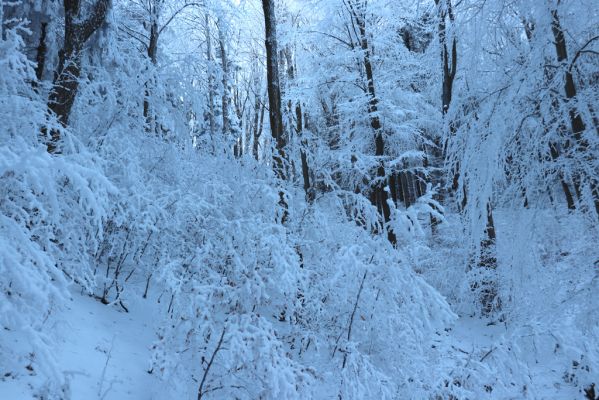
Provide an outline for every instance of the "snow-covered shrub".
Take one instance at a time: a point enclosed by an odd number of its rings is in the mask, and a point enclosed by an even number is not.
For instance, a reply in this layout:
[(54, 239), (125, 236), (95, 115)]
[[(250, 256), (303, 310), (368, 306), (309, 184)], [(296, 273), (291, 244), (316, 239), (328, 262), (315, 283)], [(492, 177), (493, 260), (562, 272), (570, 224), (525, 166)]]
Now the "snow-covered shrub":
[[(341, 209), (331, 212), (330, 203), (324, 202), (306, 211), (297, 227), (300, 237), (298, 241), (304, 267), (309, 273), (309, 290), (304, 295), (300, 321), (310, 333), (302, 338), (298, 356), (306, 362), (328, 366), (318, 370), (330, 390), (337, 388), (352, 398), (380, 398), (409, 397), (421, 390), (425, 393), (433, 377), (432, 370), (426, 362), (431, 342), (451, 324), (455, 317), (442, 297), (413, 271), (415, 267), (406, 254), (391, 247), (384, 236), (375, 236), (345, 219)], [(413, 235), (408, 246), (415, 242)]]
[[(219, 397), (227, 393), (244, 398), (257, 398), (261, 396), (291, 398), (307, 387), (305, 373), (288, 356), (278, 325), (288, 325), (286, 315), (293, 315), (297, 306), (296, 296), (303, 280), (298, 257), (292, 245), (288, 242), (285, 229), (277, 222), (278, 192), (266, 183), (271, 179), (257, 168), (258, 178), (233, 162), (224, 168), (215, 158), (201, 159), (203, 168), (188, 171), (193, 177), (188, 191), (180, 194), (179, 201), (183, 206), (176, 209), (174, 219), (183, 222), (187, 216), (191, 218), (189, 228), (180, 230), (176, 239), (186, 242), (191, 249), (179, 248), (178, 257), (162, 264), (158, 272), (160, 288), (167, 304), (165, 322), (157, 343), (153, 368), (167, 377), (185, 383), (191, 392), (200, 390), (199, 384), (190, 385), (191, 379), (199, 382), (206, 373), (202, 390), (207, 395)], [(223, 334), (221, 350), (215, 351), (220, 335)], [(208, 362), (215, 353), (215, 364), (208, 368)]]
[[(68, 131), (61, 132), (67, 137), (64, 154), (59, 157), (50, 156), (41, 140), (40, 131), (47, 123), (54, 127), (52, 120), (46, 121), (45, 103), (32, 88), (31, 83), (35, 78), (31, 64), (22, 52), (23, 43), (21, 35), (28, 33), (21, 24), (12, 29), (6, 30), (0, 44), (0, 117), (3, 123), (0, 129), (0, 194), (0, 328), (28, 339), (27, 347), (14, 349), (17, 362), (22, 362), (28, 352), (34, 370), (40, 369), (50, 382), (50, 394), (60, 389), (64, 382), (61, 370), (53, 363), (51, 334), (47, 322), (53, 312), (61, 308), (68, 295), (66, 291), (68, 282), (76, 282), (88, 288), (92, 285), (94, 255), (101, 239), (102, 225), (107, 213), (109, 198), (116, 191), (102, 173), (96, 156), (88, 152), (82, 144), (70, 137)], [(3, 355), (9, 354), (8, 343), (1, 343)], [(3, 362), (8, 362), (12, 358), (3, 356)]]
[[(214, 161), (204, 160), (204, 171), (196, 176), (198, 186), (190, 193), (197, 207), (196, 226), (202, 236), (191, 238), (198, 248), (194, 252), (163, 266), (160, 273), (167, 316), (155, 347), (152, 369), (171, 381), (184, 383), (186, 394), (197, 392), (203, 380), (203, 396), (217, 398), (227, 393), (242, 398), (276, 398), (278, 393), (286, 398), (307, 395), (320, 399), (332, 393), (364, 398), (392, 398), (399, 393), (406, 395), (418, 390), (425, 394), (434, 374), (429, 374), (425, 362), (431, 341), (449, 326), (454, 317), (443, 298), (412, 271), (412, 266), (381, 237), (377, 237), (346, 219), (343, 207), (333, 208), (336, 218), (327, 217), (327, 202), (293, 216), (286, 227), (277, 223), (278, 193), (269, 185), (234, 164), (230, 165), (219, 175), (210, 174)], [(309, 392), (311, 379), (321, 383), (324, 392)], [(256, 343), (264, 343), (265, 348), (256, 353)]]

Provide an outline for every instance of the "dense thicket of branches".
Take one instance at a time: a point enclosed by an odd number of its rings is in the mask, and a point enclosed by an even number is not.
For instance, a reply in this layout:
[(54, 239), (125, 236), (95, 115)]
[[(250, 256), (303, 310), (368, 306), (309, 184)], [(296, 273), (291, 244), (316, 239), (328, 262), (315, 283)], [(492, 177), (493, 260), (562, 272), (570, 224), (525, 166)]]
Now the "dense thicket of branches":
[[(153, 349), (150, 371), (180, 387), (180, 398), (429, 398), (544, 397), (527, 363), (533, 347), (565, 377), (578, 392), (599, 381), (598, 252), (599, 192), (599, 18), (594, 0), (400, 1), (368, 0), (128, 0), (0, 1), (0, 329), (25, 334), (47, 381), (44, 391), (50, 399), (68, 396), (68, 380), (53, 360), (48, 320), (65, 306), (72, 284), (124, 312), (133, 296), (160, 300), (164, 318)], [(459, 317), (486, 318), (491, 325), (503, 323), (507, 337), (484, 356), (470, 356), (451, 341), (451, 330)], [(15, 354), (0, 339), (0, 354)]]

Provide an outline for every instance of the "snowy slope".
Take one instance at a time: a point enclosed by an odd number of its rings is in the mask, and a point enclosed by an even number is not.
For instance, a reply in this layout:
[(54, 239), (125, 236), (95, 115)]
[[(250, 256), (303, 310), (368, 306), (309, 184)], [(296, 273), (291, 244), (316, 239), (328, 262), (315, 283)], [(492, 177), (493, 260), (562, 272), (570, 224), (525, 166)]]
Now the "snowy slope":
[[(56, 344), (54, 356), (70, 381), (71, 399), (96, 399), (111, 400), (158, 399), (154, 395), (158, 380), (147, 372), (149, 365), (150, 348), (155, 336), (153, 316), (149, 300), (128, 305), (130, 314), (113, 307), (104, 305), (92, 298), (73, 292), (68, 308), (53, 319)], [(27, 369), (29, 360), (13, 360), (12, 368), (0, 371), (3, 377), (0, 381), (0, 400), (22, 400), (34, 398), (35, 393), (32, 388), (40, 385), (39, 376), (36, 371)], [(6, 332), (0, 338), (4, 347), (16, 350), (26, 345), (23, 339)], [(0, 366), (4, 368), (4, 362)]]

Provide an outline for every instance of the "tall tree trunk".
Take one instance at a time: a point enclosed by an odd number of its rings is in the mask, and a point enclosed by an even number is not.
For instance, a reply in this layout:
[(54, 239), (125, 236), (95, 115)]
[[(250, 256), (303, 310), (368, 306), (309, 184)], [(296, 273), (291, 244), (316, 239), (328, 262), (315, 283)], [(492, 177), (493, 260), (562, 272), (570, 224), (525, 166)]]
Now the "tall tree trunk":
[[(551, 25), (554, 38), (557, 57), (558, 62), (566, 62), (568, 58), (565, 36), (558, 15), (557, 10), (552, 10), (552, 23)], [(582, 133), (585, 129), (585, 125), (575, 106), (571, 106), (569, 111), (572, 133), (577, 145), (581, 147), (581, 152), (587, 149), (587, 143), (582, 138)], [(564, 78), (564, 88), (567, 100), (575, 99), (577, 93), (572, 73), (569, 68), (565, 71)]]
[(260, 82), (258, 76), (255, 76), (253, 80), (253, 88), (254, 100), (251, 132), (252, 136), (252, 154), (257, 162), (259, 159), (258, 149), (259, 141), (258, 128), (258, 124), (260, 120), (260, 115), (262, 111), (262, 101), (259, 94), (261, 90), (259, 83)]
[(370, 125), (374, 132), (375, 154), (379, 159), (378, 167), (376, 171), (377, 179), (373, 186), (370, 199), (377, 208), (383, 219), (384, 228), (387, 232), (387, 238), (391, 244), (396, 245), (397, 241), (396, 235), (388, 225), (391, 219), (391, 215), (388, 192), (385, 190), (388, 183), (387, 180), (383, 158), (385, 154), (385, 146), (382, 126), (378, 113), (378, 99), (376, 95), (371, 58), (371, 50), (369, 46), (366, 29), (365, 11), (363, 9), (365, 5), (354, 4), (348, 1), (347, 5), (358, 29), (360, 45), (363, 55), (363, 62), (367, 83), (367, 91), (369, 99), (368, 104), (368, 112), (370, 119)]
[[(300, 141), (300, 154), (303, 183), (303, 187), (305, 192), (305, 197), (308, 202), (312, 202), (314, 198), (314, 194), (310, 184), (310, 171), (306, 152), (307, 146), (307, 141), (302, 137), (303, 129), (303, 114), (300, 101), (296, 101), (295, 106), (295, 129)], [(287, 74), (288, 82), (289, 86), (293, 85), (296, 78), (296, 71), (293, 58), (292, 49), (288, 47), (284, 53), (286, 58)], [(288, 105), (290, 114), (293, 108), (293, 105), (290, 99)]]
[(299, 102), (296, 105), (296, 129), (300, 137), (301, 143), (300, 152), (303, 183), (306, 199), (310, 203), (314, 201), (315, 196), (315, 192), (311, 186), (310, 179), (310, 170), (307, 157), (307, 148), (308, 144), (306, 139), (302, 137), (303, 130), (303, 126), (302, 119), (303, 117), (301, 105)]
[[(274, 5), (274, 0), (262, 0), (265, 23), (265, 43), (267, 63), (267, 82), (269, 102), (269, 111), (271, 134), (276, 146), (275, 152), (273, 155), (273, 165), (274, 171), (279, 179), (286, 179), (285, 164), (286, 155), (285, 154), (286, 141), (283, 124), (280, 85), (278, 65), (278, 56), (276, 22), (276, 17)], [(280, 203), (283, 208), (282, 222), (285, 223), (287, 216), (287, 206), (283, 192), (280, 192)]]
[(223, 90), (221, 99), (222, 107), (222, 129), (223, 137), (227, 137), (230, 132), (229, 98), (230, 87), (229, 86), (229, 69), (224, 33), (219, 25), (218, 30), (219, 45), (222, 73), (222, 82)]
[[(159, 33), (157, 17), (152, 10), (152, 20), (150, 30), (149, 42), (147, 46), (147, 56), (151, 63), (153, 68), (155, 68), (157, 63), (157, 56)], [(152, 115), (150, 102), (151, 92), (151, 88), (155, 80), (153, 76), (155, 71), (152, 71), (152, 76), (145, 83), (143, 110), (143, 115), (146, 122), (146, 131), (150, 132), (155, 129), (155, 116)]]
[(271, 134), (275, 142), (277, 153), (274, 157), (274, 166), (277, 176), (282, 179), (285, 179), (284, 162), (284, 149), (286, 145), (286, 139), (284, 135), (279, 74), (278, 67), (278, 57), (276, 23), (274, 4), (274, 0), (262, 0), (265, 22), (265, 40), (267, 64), (267, 87), (269, 102), (269, 111)]
[[(457, 40), (454, 33), (451, 42), (451, 51), (449, 50), (447, 34), (447, 19), (454, 25), (455, 17), (451, 0), (434, 0), (438, 8), (439, 24), (439, 37), (441, 48), (441, 54), (443, 75), (441, 99), (442, 103), (442, 112), (444, 121), (447, 117), (447, 113), (451, 104), (453, 93), (453, 85), (457, 70)], [(481, 252), (478, 258), (478, 267), (495, 270), (497, 266), (496, 251), (495, 247), (496, 237), (492, 207), (489, 201), (485, 204), (486, 226), (480, 245)], [(500, 304), (496, 281), (484, 278), (479, 282), (475, 282), (472, 287), (480, 290), (480, 300), (482, 307), (482, 314), (487, 315), (498, 308)], [(452, 188), (455, 191), (459, 189), (459, 163), (454, 172)], [(462, 186), (463, 194), (461, 205), (462, 210), (467, 206), (467, 190), (465, 182)], [(450, 121), (447, 125), (451, 136), (455, 133), (455, 127)], [(437, 148), (442, 149), (439, 142)]]
[[(485, 236), (481, 243), (481, 253), (479, 259), (479, 268), (485, 268), (491, 271), (496, 270), (497, 266), (496, 251), (495, 247), (496, 239), (496, 235), (492, 210), (490, 203), (486, 204), (486, 215), (487, 221), (484, 234)], [(479, 292), (483, 315), (489, 315), (494, 311), (501, 309), (501, 303), (498, 292), (498, 287), (497, 283), (493, 277), (489, 278), (483, 277), (480, 281), (475, 283), (474, 287), (480, 286)]]
[[(65, 25), (64, 42), (63, 46), (59, 53), (59, 62), (48, 101), (48, 110), (55, 114), (62, 126), (67, 127), (72, 107), (76, 98), (79, 84), (81, 57), (84, 46), (94, 32), (105, 22), (110, 0), (97, 0), (90, 11), (87, 19), (80, 15), (80, 0), (64, 0)], [(56, 154), (58, 143), (60, 139), (60, 131), (53, 128), (50, 132), (50, 140), (47, 144), (47, 152)], [(46, 137), (45, 127), (42, 131), (42, 135)]]
[(215, 152), (214, 145), (214, 137), (216, 132), (215, 111), (214, 99), (215, 95), (214, 90), (214, 78), (212, 60), (212, 42), (209, 18), (208, 14), (206, 14), (205, 19), (206, 43), (207, 43), (206, 52), (206, 58), (208, 65), (208, 69), (207, 73), (208, 77), (208, 103), (209, 109), (208, 114), (210, 134), (211, 139), (213, 148), (213, 153)]
[(241, 83), (239, 80), (239, 75), (235, 74), (235, 83), (233, 93), (233, 107), (238, 123), (238, 130), (235, 138), (234, 151), (235, 157), (242, 157), (246, 151), (246, 147), (249, 142), (249, 137), (251, 126), (251, 120), (245, 111), (249, 96), (249, 92), (246, 92), (244, 96), (242, 96), (240, 88), (241, 88)]
[[(575, 105), (570, 105), (568, 112), (571, 126), (572, 140), (574, 143), (574, 152), (583, 156), (585, 159), (588, 158), (588, 142), (583, 136), (586, 126), (580, 114)], [(551, 10), (552, 20), (551, 24), (558, 63), (564, 63), (568, 61), (567, 44), (566, 46), (565, 35), (559, 17), (557, 10), (555, 9)], [(564, 72), (564, 89), (567, 102), (570, 103), (575, 99), (577, 92), (570, 66)], [(596, 212), (599, 217), (599, 183), (597, 177), (589, 175), (588, 179)], [(581, 195), (581, 181), (582, 177), (577, 173), (573, 179), (575, 191), (580, 199)]]
[[(568, 209), (573, 210), (576, 208), (574, 199), (570, 186), (566, 180), (562, 170), (558, 170), (558, 178), (563, 191)], [(535, 23), (524, 18), (522, 21), (525, 33), (529, 43), (532, 43), (536, 27)], [(549, 154), (554, 163), (559, 159), (561, 155), (559, 149), (558, 144), (554, 142), (549, 142)], [(553, 97), (552, 103), (554, 108), (557, 109), (558, 105), (558, 101), (554, 98), (555, 94), (549, 94)], [(549, 135), (549, 129), (544, 120), (542, 124), (545, 128), (545, 135)], [(541, 116), (540, 109), (540, 102), (538, 102), (535, 108), (539, 116)], [(548, 81), (551, 79), (546, 72), (544, 79)], [(550, 197), (552, 197), (550, 193)]]
[(254, 122), (252, 148), (252, 153), (256, 161), (259, 161), (259, 142), (262, 132), (264, 122), (265, 106), (263, 103), (266, 96), (259, 96), (257, 90), (255, 96), (255, 109)]
[(36, 65), (35, 69), (36, 81), (33, 82), (33, 86), (36, 87), (42, 80), (45, 67), (46, 54), (47, 50), (46, 41), (47, 22), (41, 22), (40, 31), (40, 37), (39, 42), (36, 53)]
[[(442, 89), (441, 93), (442, 113), (445, 122), (447, 119), (447, 114), (451, 103), (453, 92), (453, 85), (457, 70), (457, 40), (454, 33), (451, 42), (451, 51), (449, 50), (447, 34), (447, 20), (449, 17), (449, 22), (453, 25), (455, 18), (451, 2), (451, 0), (435, 0), (438, 10), (438, 26), (439, 42), (441, 49), (442, 75)], [(444, 146), (437, 139), (433, 152), (433, 156), (441, 161), (444, 157)], [(454, 171), (454, 178), (452, 182), (452, 188), (454, 192), (458, 190), (459, 182), (459, 164), (457, 164)], [(448, 128), (450, 136), (455, 133), (455, 126), (449, 122)], [(464, 199), (466, 198), (464, 190)]]

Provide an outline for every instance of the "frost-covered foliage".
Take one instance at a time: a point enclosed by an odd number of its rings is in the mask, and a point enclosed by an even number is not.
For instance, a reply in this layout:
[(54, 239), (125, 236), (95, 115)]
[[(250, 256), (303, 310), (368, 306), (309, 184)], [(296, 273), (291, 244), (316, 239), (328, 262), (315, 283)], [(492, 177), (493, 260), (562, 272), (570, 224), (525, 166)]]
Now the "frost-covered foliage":
[[(148, 135), (138, 95), (145, 92), (143, 80), (131, 79), (149, 66), (142, 59), (126, 58), (116, 50), (125, 43), (108, 31), (94, 39), (104, 50), (90, 51), (84, 60), (85, 78), (81, 83), (69, 130), (60, 128), (66, 144), (62, 155), (48, 155), (38, 135), (47, 121), (43, 99), (31, 86), (34, 65), (20, 51), (21, 35), (11, 30), (2, 59), (10, 73), (3, 78), (3, 114), (12, 124), (3, 131), (3, 234), (3, 273), (3, 328), (33, 332), (31, 352), (48, 353), (48, 358), (36, 357), (57, 384), (47, 394), (58, 393), (66, 380), (51, 375), (62, 370), (53, 365), (45, 323), (49, 313), (64, 306), (69, 281), (78, 284), (103, 302), (127, 310), (128, 301), (136, 294), (156, 298), (163, 304), (164, 322), (153, 350), (151, 371), (179, 388), (187, 396), (257, 398), (301, 398), (322, 396), (319, 387), (349, 397), (379, 396), (390, 398), (401, 392), (409, 393), (413, 381), (426, 388), (424, 356), (430, 339), (443, 330), (454, 317), (444, 300), (411, 270), (411, 266), (389, 244), (348, 220), (348, 215), (368, 215), (376, 222), (376, 211), (360, 197), (340, 189), (318, 201), (317, 205), (306, 204), (291, 185), (287, 197), (294, 205), (286, 225), (281, 225), (280, 187), (267, 167), (247, 158), (240, 162), (192, 147), (185, 123), (189, 93), (181, 96), (181, 110), (170, 111), (155, 102), (173, 96), (158, 91), (177, 67), (156, 77), (152, 89), (152, 111), (163, 116), (158, 136)], [(396, 348), (389, 354), (383, 336), (395, 337)], [(412, 369), (402, 366), (409, 358)]]
[[(78, 372), (58, 363), (57, 327), (73, 323), (68, 310), (81, 293), (136, 322), (141, 303), (157, 323), (142, 374), (157, 382), (156, 398), (211, 399), (483, 399), (575, 397), (599, 382), (598, 228), (597, 53), (599, 32), (593, 1), (542, 3), (534, 0), (393, 2), (377, 0), (276, 1), (273, 17), (277, 22), (287, 177), (283, 181), (272, 168), (262, 9), (258, 0), (197, 2), (174, 0), (111, 2), (108, 17), (82, 47), (78, 86), (66, 126), (48, 109), (63, 38), (64, 12), (57, 2), (0, 2), (0, 398), (5, 383), (30, 375), (31, 392), (43, 399), (76, 399)], [(442, 93), (443, 59), (455, 38), (456, 72), (449, 103)], [(495, 308), (481, 317), (483, 282), (494, 288)], [(112, 385), (103, 386), (112, 351), (98, 346), (106, 358), (98, 396), (109, 397)], [(47, 153), (47, 131), (59, 132), (61, 154)], [(387, 195), (388, 216), (372, 194)], [(92, 0), (84, 2), (82, 15), (94, 10)], [(114, 340), (127, 333), (114, 328)], [(384, 234), (391, 228), (397, 243)]]
[[(460, 185), (468, 190), (456, 192), (459, 197), (467, 196), (469, 200), (466, 211), (472, 224), (469, 230), (474, 238), (481, 236), (485, 228), (485, 204), (490, 202), (500, 205), (542, 207), (548, 203), (580, 209), (591, 222), (598, 218), (596, 179), (599, 174), (597, 162), (597, 118), (595, 111), (598, 106), (596, 71), (599, 64), (596, 55), (598, 31), (596, 17), (592, 17), (593, 2), (583, 1), (576, 5), (557, 2), (540, 3), (522, 0), (472, 6), (465, 9), (461, 17), (474, 22), (461, 24), (459, 35), (465, 59), (462, 73), (458, 77), (458, 96), (451, 111), (456, 134), (447, 138), (449, 142), (452, 170), (459, 172)], [(563, 40), (563, 49), (559, 48), (559, 34), (567, 36)]]
[[(597, 153), (597, 80), (597, 20), (594, 2), (536, 2), (523, 0), (468, 5), (457, 10), (456, 35), (460, 44), (462, 72), (458, 74), (454, 98), (449, 114), (455, 129), (447, 132), (449, 170), (459, 181), (458, 200), (468, 200), (463, 215), (465, 237), (470, 248), (479, 246), (487, 228), (487, 206), (494, 209), (497, 240), (497, 268), (489, 273), (498, 286), (505, 337), (495, 343), (494, 350), (485, 360), (487, 367), (503, 374), (492, 386), (503, 391), (493, 394), (506, 397), (512, 388), (500, 385), (512, 380), (521, 390), (519, 396), (544, 397), (540, 389), (552, 379), (581, 392), (598, 379), (596, 318), (591, 310), (599, 304), (590, 294), (597, 290), (597, 252), (594, 245), (597, 239)], [(431, 276), (443, 293), (457, 300), (460, 311), (473, 313), (467, 274), (443, 271), (441, 276)], [(456, 264), (469, 263), (469, 251), (455, 258)], [(532, 355), (543, 370), (522, 361)], [(455, 245), (452, 239), (444, 238), (444, 246)], [(547, 373), (547, 365), (553, 365), (555, 374)]]
[(425, 278), (445, 295), (456, 312), (463, 316), (463, 326), (453, 326), (452, 331), (456, 339), (452, 345), (461, 350), (454, 354), (457, 363), (452, 366), (454, 376), (460, 387), (449, 386), (442, 391), (469, 398), (540, 398), (548, 396), (557, 384), (562, 396), (579, 397), (599, 376), (597, 365), (597, 323), (595, 309), (598, 303), (591, 294), (597, 290), (597, 260), (599, 255), (595, 245), (597, 234), (590, 228), (585, 228), (585, 235), (577, 237), (575, 233), (585, 226), (584, 217), (548, 210), (535, 209), (515, 211), (503, 208), (496, 212), (498, 233), (497, 252), (499, 267), (496, 273), (502, 305), (502, 314), (499, 318), (484, 320), (467, 317), (476, 313), (479, 306), (471, 294), (467, 273), (461, 266), (468, 262), (468, 246), (459, 247), (457, 240), (463, 240), (455, 222), (453, 227), (445, 227), (440, 231), (445, 237), (435, 253), (426, 248), (414, 254)]
[[(225, 168), (209, 158), (202, 160), (202, 171), (190, 170), (194, 178), (187, 193), (180, 193), (179, 199), (195, 207), (193, 231), (181, 233), (181, 239), (193, 244), (195, 249), (180, 254), (180, 258), (162, 266), (157, 277), (166, 314), (155, 348), (152, 370), (171, 382), (184, 382), (182, 392), (186, 396), (201, 392), (205, 398), (232, 396), (243, 398), (326, 398), (337, 393), (355, 398), (378, 396), (391, 399), (398, 393), (412, 393), (418, 385), (424, 392), (429, 382), (425, 360), (429, 342), (450, 324), (454, 317), (442, 297), (413, 272), (410, 265), (381, 238), (373, 238), (368, 232), (346, 220), (344, 208), (331, 195), (312, 208), (299, 201), (286, 227), (278, 223), (278, 193), (273, 188), (271, 175), (258, 166), (251, 167), (231, 165)], [(393, 337), (398, 346), (391, 351), (386, 337)], [(329, 209), (335, 210), (333, 219), (327, 214)], [(175, 210), (172, 219), (181, 221)], [(411, 359), (409, 368), (401, 361)]]
[[(449, 326), (454, 316), (443, 299), (427, 284), (412, 271), (413, 266), (404, 254), (394, 251), (382, 237), (374, 238), (366, 232), (346, 223), (341, 206), (332, 216), (327, 210), (336, 208), (329, 203), (333, 196), (328, 196), (327, 200), (302, 215), (300, 234), (304, 268), (310, 271), (310, 288), (313, 295), (306, 293), (300, 323), (316, 332), (305, 337), (298, 346), (298, 353), (308, 360), (313, 359), (316, 365), (330, 365), (324, 378), (328, 392), (323, 397), (338, 395), (350, 398), (390, 398), (416, 395), (420, 389), (424, 394), (434, 374), (424, 361), (431, 342)], [(409, 366), (402, 360), (410, 359)]]
[[(431, 43), (430, 26), (424, 28), (421, 47), (403, 44), (401, 31), (407, 29), (409, 17), (419, 23), (428, 16), (431, 7), (380, 1), (344, 1), (308, 2), (311, 12), (303, 14), (303, 7), (293, 3), (281, 15), (287, 30), (282, 42), (293, 55), (292, 60), (296, 80), (286, 80), (285, 97), (291, 101), (299, 101), (306, 111), (305, 131), (300, 134), (306, 141), (314, 176), (315, 185), (324, 190), (345, 190), (352, 193), (357, 191), (367, 195), (379, 164), (384, 161), (387, 176), (392, 177), (389, 186), (391, 196), (398, 207), (407, 208), (425, 194), (431, 195), (433, 187), (427, 189), (428, 176), (435, 171), (424, 151), (427, 147), (431, 147), (440, 133), (440, 107), (436, 107), (436, 92), (432, 82), (434, 75), (432, 70), (437, 54), (426, 50)], [(377, 118), (384, 143), (384, 155), (375, 156), (375, 147), (373, 118)], [(364, 34), (360, 33), (356, 18), (364, 22)], [(372, 78), (368, 76), (367, 68), (372, 68)], [(387, 18), (395, 14), (402, 18)], [(366, 56), (370, 65), (366, 68)]]
[[(0, 80), (0, 118), (3, 122), (0, 132), (2, 143), (0, 150), (0, 231), (0, 302), (1, 306), (0, 323), (1, 329), (21, 335), (29, 341), (31, 357), (36, 359), (35, 368), (51, 379), (53, 390), (62, 386), (64, 378), (54, 365), (51, 349), (55, 343), (46, 323), (53, 312), (60, 309), (68, 295), (66, 291), (68, 282), (75, 282), (88, 288), (93, 281), (94, 255), (100, 243), (102, 225), (109, 208), (109, 200), (115, 189), (103, 174), (95, 154), (89, 152), (74, 138), (68, 135), (68, 147), (61, 158), (51, 157), (38, 139), (42, 126), (46, 125), (45, 104), (30, 85), (35, 78), (32, 64), (23, 53), (23, 36), (29, 33), (22, 23), (17, 23), (9, 29), (5, 29), (0, 44), (0, 67), (3, 71)], [(0, 343), (5, 361), (13, 351)]]

